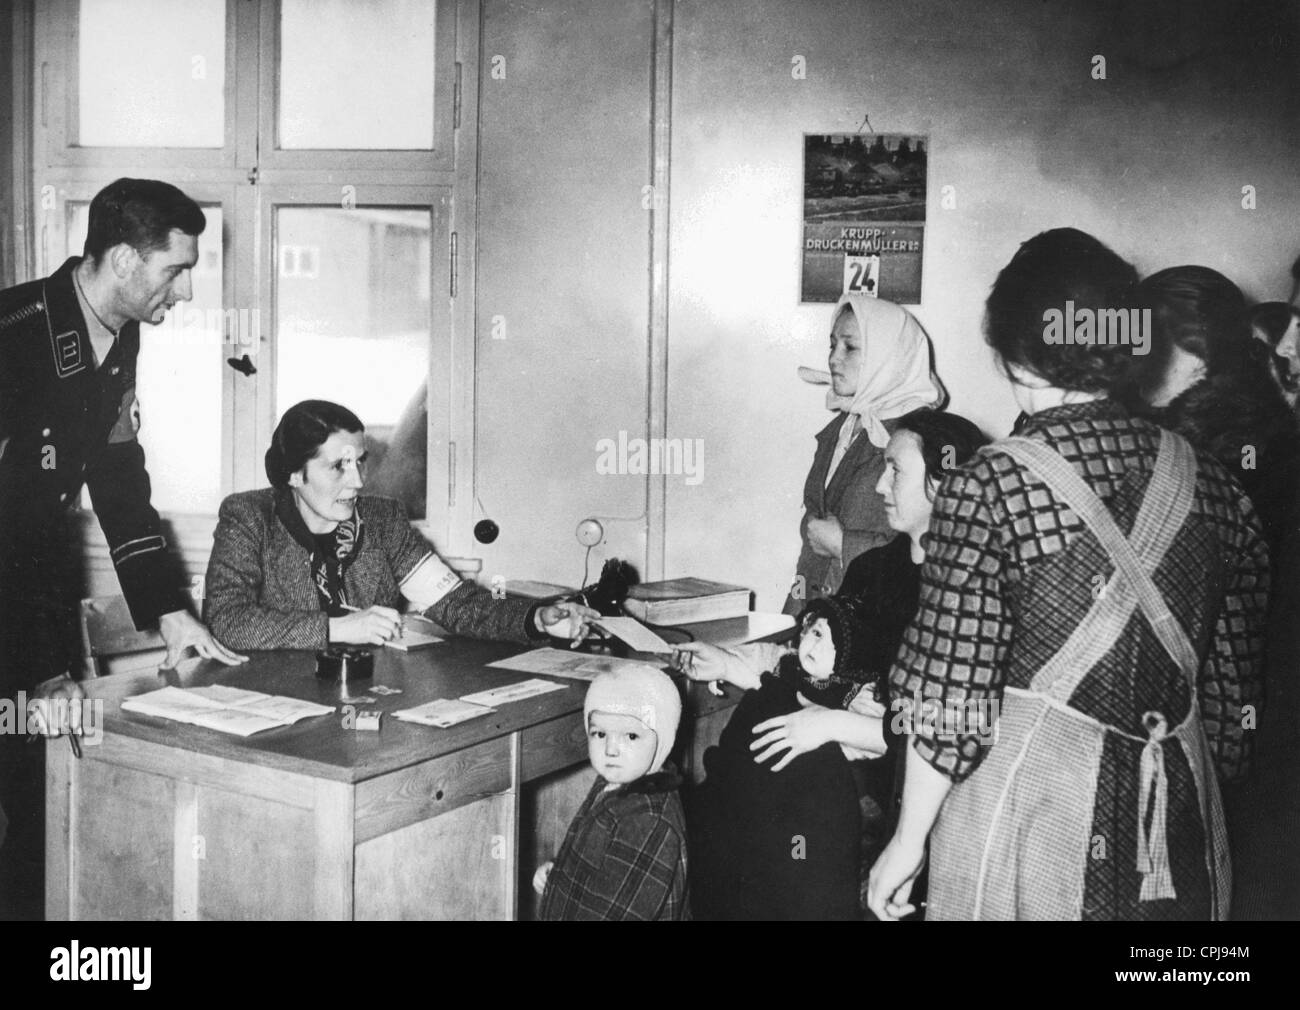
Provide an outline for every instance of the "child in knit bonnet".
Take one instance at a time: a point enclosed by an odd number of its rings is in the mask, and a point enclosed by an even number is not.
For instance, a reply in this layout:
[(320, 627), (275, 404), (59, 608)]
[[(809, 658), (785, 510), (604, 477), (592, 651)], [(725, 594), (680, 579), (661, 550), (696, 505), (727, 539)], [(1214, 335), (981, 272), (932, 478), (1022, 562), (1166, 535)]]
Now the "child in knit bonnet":
[(541, 896), (541, 920), (677, 920), (688, 918), (685, 823), (678, 789), (680, 778), (668, 758), (680, 720), (682, 699), (669, 676), (646, 665), (599, 675), (591, 684), (583, 707), (589, 757), (598, 778), (573, 821), (554, 862), (542, 865), (534, 878), (534, 888)]

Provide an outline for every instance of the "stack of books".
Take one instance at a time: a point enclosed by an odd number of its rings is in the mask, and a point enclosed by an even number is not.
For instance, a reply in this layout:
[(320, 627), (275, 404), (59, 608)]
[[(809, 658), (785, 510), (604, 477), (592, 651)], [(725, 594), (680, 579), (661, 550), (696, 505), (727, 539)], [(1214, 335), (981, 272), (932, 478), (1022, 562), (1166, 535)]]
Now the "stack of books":
[(638, 584), (630, 587), (624, 606), (626, 613), (647, 624), (669, 626), (741, 617), (749, 613), (751, 593), (747, 588), (694, 577), (686, 577), (665, 581)]

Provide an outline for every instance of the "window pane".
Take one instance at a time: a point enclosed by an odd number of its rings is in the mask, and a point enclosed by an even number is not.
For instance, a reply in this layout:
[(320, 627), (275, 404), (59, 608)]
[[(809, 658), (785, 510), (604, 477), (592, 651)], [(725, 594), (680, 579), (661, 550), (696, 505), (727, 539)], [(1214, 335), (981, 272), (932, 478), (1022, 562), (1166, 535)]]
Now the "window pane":
[(225, 0), (182, 0), (164, 3), (153, 0), (81, 0), (79, 27), (79, 108), (78, 143), (83, 146), (218, 148), (224, 145)]
[(374, 208), (278, 207), (275, 220), (276, 308), (276, 415), (304, 399), (329, 399), (353, 410), (367, 427), (370, 457), (366, 491), (403, 499), (414, 518), (424, 517), (427, 443), (426, 383), (431, 322), (429, 281), (431, 212)]
[[(176, 305), (158, 326), (142, 324), (136, 388), (141, 420), (139, 440), (145, 452), (152, 486), (152, 504), (160, 511), (216, 514), (220, 498), (222, 410), (223, 330), (222, 299), (222, 214), (220, 206), (203, 206), (207, 226), (199, 239), (199, 260), (192, 273), (193, 301)], [(88, 203), (69, 203), (68, 255), (81, 255), (87, 227)], [(234, 334), (238, 339), (257, 325), (248, 312), (230, 314), (241, 326)]]
[(284, 149), (351, 149), (432, 150), (435, 0), (283, 0), (281, 7), (279, 81), (279, 148)]

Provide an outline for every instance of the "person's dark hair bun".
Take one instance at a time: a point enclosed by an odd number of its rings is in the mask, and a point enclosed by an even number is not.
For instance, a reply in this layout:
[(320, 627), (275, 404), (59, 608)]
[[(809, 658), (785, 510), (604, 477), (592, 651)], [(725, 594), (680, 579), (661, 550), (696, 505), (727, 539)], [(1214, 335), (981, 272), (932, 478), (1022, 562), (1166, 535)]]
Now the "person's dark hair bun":
[(950, 468), (958, 467), (969, 461), (980, 447), (989, 444), (990, 440), (975, 424), (963, 416), (954, 413), (927, 408), (920, 408), (897, 419), (895, 431), (909, 431), (919, 438), (928, 481), (940, 482)]
[(289, 472), (285, 470), (283, 454), (274, 444), (266, 452), (264, 458), (264, 468), (270, 483), (274, 488), (288, 485)]
[(1046, 380), (1049, 385), (1067, 390), (1103, 393), (1124, 374), (1132, 357), (1130, 347), (1122, 345), (1050, 345), (1045, 338), (1045, 314), (1047, 310), (1066, 311), (1067, 303), (1096, 312), (1131, 308), (1138, 278), (1135, 268), (1090, 234), (1071, 228), (1059, 228), (1039, 233), (1025, 242), (997, 276), (986, 303), (984, 326), (987, 343), (992, 347), (1009, 379), (1009, 365), (1018, 366)]
[(272, 486), (278, 488), (288, 487), (290, 476), (303, 468), (309, 460), (315, 457), (321, 445), (335, 432), (358, 433), (364, 431), (364, 425), (354, 413), (339, 404), (322, 400), (310, 400), (300, 402), (287, 410), (278, 424), (264, 458), (265, 471)]

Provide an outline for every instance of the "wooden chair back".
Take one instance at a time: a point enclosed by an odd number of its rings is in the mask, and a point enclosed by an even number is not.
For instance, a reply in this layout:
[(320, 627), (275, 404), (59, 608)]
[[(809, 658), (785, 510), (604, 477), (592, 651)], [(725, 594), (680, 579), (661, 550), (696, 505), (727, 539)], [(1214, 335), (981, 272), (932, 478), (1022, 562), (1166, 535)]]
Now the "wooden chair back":
[(83, 651), (86, 661), (86, 676), (99, 676), (104, 670), (104, 662), (111, 658), (165, 649), (163, 638), (156, 630), (138, 631), (135, 627), (124, 596), (87, 597), (81, 601), (79, 619)]

